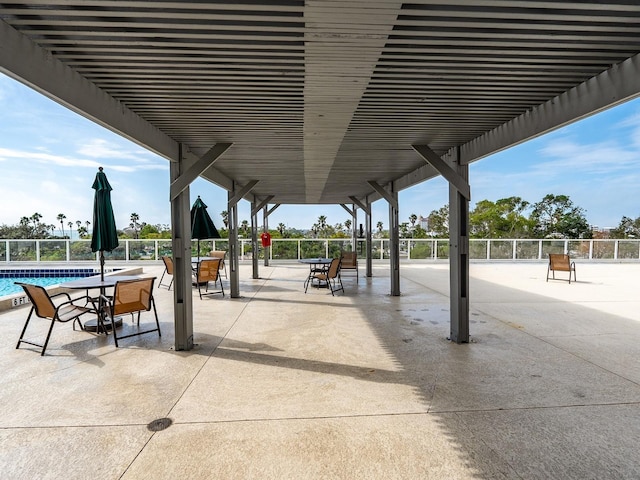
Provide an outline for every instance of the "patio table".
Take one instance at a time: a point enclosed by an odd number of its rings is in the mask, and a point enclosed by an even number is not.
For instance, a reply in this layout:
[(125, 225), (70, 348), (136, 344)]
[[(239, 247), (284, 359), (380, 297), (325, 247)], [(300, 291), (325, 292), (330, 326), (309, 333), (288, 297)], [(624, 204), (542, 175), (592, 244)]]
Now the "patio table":
[[(90, 290), (99, 289), (100, 293), (98, 300), (98, 307), (97, 316), (101, 316), (106, 330), (110, 330), (113, 326), (111, 320), (107, 319), (103, 307), (103, 302), (102, 298), (107, 288), (112, 287), (119, 281), (139, 279), (143, 277), (136, 275), (117, 275), (105, 276), (102, 281), (100, 275), (96, 275), (67, 282), (60, 283), (60, 287), (69, 289), (80, 290)], [(93, 331), (99, 333), (104, 333), (100, 327), (98, 318), (95, 320), (90, 320), (84, 323), (84, 329), (88, 331)], [(122, 322), (121, 318), (114, 319), (115, 327), (121, 326)]]
[[(310, 271), (308, 276), (303, 285), (306, 289), (308, 283), (313, 279), (315, 273), (318, 273), (326, 270), (327, 266), (330, 265), (333, 259), (331, 258), (317, 257), (319, 258), (311, 258), (299, 259), (297, 262), (310, 265)], [(317, 287), (323, 286), (327, 286), (326, 283), (321, 285), (318, 281)]]

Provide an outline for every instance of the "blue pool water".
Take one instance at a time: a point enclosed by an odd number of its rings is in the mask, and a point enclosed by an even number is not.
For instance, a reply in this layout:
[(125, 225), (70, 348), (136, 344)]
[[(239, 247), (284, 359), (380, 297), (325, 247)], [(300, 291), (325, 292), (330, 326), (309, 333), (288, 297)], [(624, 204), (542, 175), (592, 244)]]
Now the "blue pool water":
[(21, 286), (15, 285), (15, 281), (40, 285), (45, 287), (97, 274), (92, 268), (77, 268), (75, 269), (0, 269), (0, 297), (24, 292)]
[(64, 282), (78, 279), (79, 277), (23, 277), (19, 278), (0, 278), (0, 297), (24, 292), (22, 288), (14, 283), (16, 281), (39, 285), (46, 287)]

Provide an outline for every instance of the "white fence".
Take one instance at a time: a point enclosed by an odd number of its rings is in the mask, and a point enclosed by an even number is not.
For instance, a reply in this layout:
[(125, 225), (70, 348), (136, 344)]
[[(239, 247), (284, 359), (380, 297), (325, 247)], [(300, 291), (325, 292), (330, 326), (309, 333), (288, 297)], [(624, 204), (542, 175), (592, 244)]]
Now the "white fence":
[[(640, 259), (640, 240), (573, 240), (507, 239), (470, 239), (469, 258), (475, 260), (531, 261), (547, 259), (549, 253), (569, 253), (574, 259), (593, 260), (626, 260), (631, 261)], [(5, 264), (61, 262), (97, 262), (97, 253), (91, 252), (90, 240), (72, 240), (58, 239), (22, 240), (0, 240), (0, 264)], [(268, 250), (270, 259), (276, 261), (296, 260), (301, 258), (328, 257), (337, 256), (341, 250), (352, 250), (351, 239), (272, 239), (272, 247)], [(143, 240), (121, 239), (119, 247), (104, 256), (109, 260), (126, 262), (159, 261), (163, 255), (171, 255), (171, 240)], [(449, 239), (400, 239), (400, 260), (430, 260), (435, 261), (448, 259)], [(389, 239), (372, 239), (372, 258), (382, 260), (389, 258)], [(210, 250), (228, 250), (228, 240), (200, 240), (200, 256), (206, 256)], [(239, 239), (240, 260), (252, 259), (252, 247), (249, 239)], [(356, 247), (359, 257), (365, 257), (365, 241), (359, 238)], [(197, 256), (197, 241), (192, 241), (192, 255)], [(259, 247), (258, 258), (264, 258), (265, 249)]]

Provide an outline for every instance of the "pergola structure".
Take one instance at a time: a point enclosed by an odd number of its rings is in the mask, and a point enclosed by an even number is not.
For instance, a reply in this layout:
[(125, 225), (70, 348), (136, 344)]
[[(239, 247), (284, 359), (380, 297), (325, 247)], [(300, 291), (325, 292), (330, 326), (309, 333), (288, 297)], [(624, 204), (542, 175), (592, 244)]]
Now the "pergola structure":
[(36, 0), (0, 3), (0, 70), (64, 105), (169, 160), (171, 181), (170, 196), (174, 254), (176, 350), (188, 350), (193, 346), (189, 214), (189, 184), (200, 176), (229, 191), (231, 296), (239, 296), (236, 205), (242, 198), (251, 202), (254, 248), (258, 212), (264, 211), (264, 221), (278, 204), (341, 204), (355, 217), (358, 208), (366, 213), (367, 275), (371, 274), (371, 203), (382, 198), (389, 203), (391, 259), (391, 295), (399, 295), (398, 191), (442, 174), (450, 183), (451, 340), (462, 344), (469, 339), (468, 258), (469, 163), (639, 95), (640, 87), (640, 3), (635, 0), (602, 1), (450, 0), (415, 0), (410, 3), (390, 0), (247, 0), (225, 1)]

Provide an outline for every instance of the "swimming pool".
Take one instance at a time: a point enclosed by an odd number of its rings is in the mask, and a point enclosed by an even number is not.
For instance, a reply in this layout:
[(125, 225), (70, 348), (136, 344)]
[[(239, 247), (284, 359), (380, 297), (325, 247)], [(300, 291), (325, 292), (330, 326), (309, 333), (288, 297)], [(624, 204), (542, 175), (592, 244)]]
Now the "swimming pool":
[(0, 297), (11, 295), (24, 292), (21, 286), (15, 284), (16, 281), (44, 286), (50, 286), (64, 282), (95, 275), (98, 273), (92, 268), (78, 268), (74, 269), (0, 269)]

